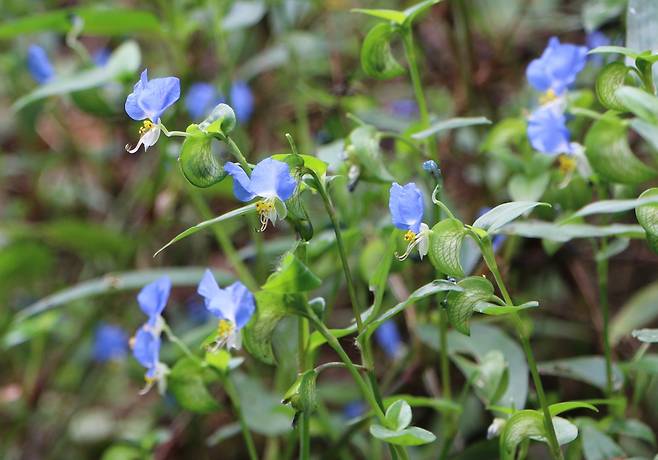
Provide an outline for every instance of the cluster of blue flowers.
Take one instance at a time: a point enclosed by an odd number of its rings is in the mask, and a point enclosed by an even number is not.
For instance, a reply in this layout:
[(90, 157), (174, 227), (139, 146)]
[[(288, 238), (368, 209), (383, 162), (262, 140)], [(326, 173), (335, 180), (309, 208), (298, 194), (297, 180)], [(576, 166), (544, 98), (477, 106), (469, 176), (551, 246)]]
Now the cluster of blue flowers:
[[(205, 116), (219, 103), (226, 102), (225, 99), (213, 84), (205, 82), (196, 82), (191, 85), (185, 97), (185, 106), (188, 113), (193, 119), (200, 119)], [(254, 98), (250, 88), (246, 82), (242, 81), (235, 81), (231, 86), (229, 96), (229, 102), (234, 111), (239, 122), (243, 123), (247, 123), (253, 114), (254, 102)]]
[[(168, 367), (160, 361), (161, 335), (166, 325), (162, 314), (168, 302), (171, 290), (171, 280), (165, 276), (145, 286), (138, 294), (137, 300), (141, 310), (147, 317), (146, 323), (139, 328), (129, 343), (134, 357), (146, 370), (145, 376), (146, 384), (142, 394), (148, 391), (156, 382), (159, 386), (160, 392), (164, 392)], [(210, 351), (214, 351), (221, 346), (239, 349), (241, 345), (241, 330), (250, 320), (256, 309), (254, 296), (241, 282), (237, 281), (223, 289), (219, 287), (211, 271), (207, 269), (198, 286), (197, 292), (203, 299), (205, 307), (211, 314), (219, 319), (216, 340)], [(95, 355), (106, 360), (119, 357), (121, 342), (125, 350), (125, 334), (119, 329), (113, 326), (101, 329), (98, 333), (102, 338), (97, 337)]]
[(560, 43), (558, 38), (552, 37), (542, 55), (530, 63), (526, 71), (527, 79), (533, 88), (544, 94), (540, 99), (541, 105), (529, 116), (527, 132), (532, 147), (539, 152), (550, 155), (574, 153), (574, 147), (570, 140), (570, 134), (566, 124), (567, 119), (564, 113), (566, 107), (565, 94), (570, 87), (575, 83), (577, 76), (585, 66), (587, 59), (587, 47)]

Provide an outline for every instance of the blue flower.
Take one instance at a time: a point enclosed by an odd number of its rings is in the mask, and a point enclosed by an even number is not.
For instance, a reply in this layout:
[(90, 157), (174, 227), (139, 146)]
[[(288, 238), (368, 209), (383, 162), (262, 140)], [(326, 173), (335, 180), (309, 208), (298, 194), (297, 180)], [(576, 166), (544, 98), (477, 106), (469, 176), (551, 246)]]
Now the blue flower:
[(185, 98), (185, 105), (186, 109), (192, 118), (199, 119), (207, 114), (218, 104), (223, 101), (223, 99), (218, 92), (214, 85), (204, 82), (196, 82), (191, 85)]
[(542, 153), (550, 155), (554, 155), (562, 153), (572, 153), (573, 148), (570, 142), (570, 134), (566, 124), (566, 118), (559, 106), (560, 105), (556, 103), (542, 106), (535, 110), (528, 119), (527, 135), (533, 148)]
[(380, 325), (375, 332), (375, 337), (379, 345), (389, 357), (394, 358), (398, 357), (402, 350), (402, 343), (396, 322), (392, 320), (388, 320)]
[(215, 344), (215, 348), (225, 345), (229, 348), (239, 349), (241, 345), (241, 339), (240, 330), (248, 323), (255, 311), (255, 298), (243, 283), (237, 281), (223, 289), (219, 287), (211, 271), (207, 269), (197, 288), (198, 294), (203, 297), (204, 303), (208, 311), (219, 319), (218, 328), (218, 336)]
[(418, 107), (415, 101), (411, 99), (399, 99), (401, 100), (396, 100), (390, 103), (390, 107), (391, 111), (394, 115), (409, 119), (417, 116), (418, 112)]
[(126, 355), (128, 347), (128, 336), (124, 330), (117, 326), (106, 324), (101, 324), (96, 330), (94, 335), (93, 356), (94, 360), (101, 362), (120, 360)]
[(561, 44), (558, 38), (552, 37), (540, 58), (533, 60), (529, 65), (526, 71), (526, 75), (531, 86), (539, 91), (546, 92), (552, 97), (560, 95), (574, 83), (577, 75), (585, 67), (587, 56), (587, 48), (583, 46), (579, 46), (571, 44)]
[(390, 188), (389, 207), (393, 223), (396, 227), (402, 230), (407, 230), (404, 236), (405, 241), (409, 243), (404, 255), (397, 257), (401, 260), (405, 260), (417, 245), (421, 259), (427, 254), (429, 247), (429, 238), (430, 230), (428, 226), (422, 222), (424, 211), (424, 202), (422, 194), (414, 182), (401, 186), (395, 181)]
[(36, 45), (32, 45), (28, 48), (27, 61), (28, 70), (35, 81), (40, 84), (43, 84), (51, 80), (54, 75), (54, 70), (46, 52), (41, 46)]
[(154, 384), (158, 382), (160, 393), (164, 393), (164, 389), (166, 384), (165, 378), (169, 370), (165, 364), (161, 363), (159, 358), (161, 345), (160, 332), (154, 332), (148, 325), (143, 325), (129, 342), (135, 359), (146, 369), (145, 377), (146, 385), (140, 394), (146, 394)]
[(257, 164), (249, 177), (238, 164), (229, 162), (225, 164), (224, 169), (233, 179), (233, 188), (236, 198), (245, 202), (251, 200), (257, 196), (263, 199), (256, 204), (256, 208), (260, 215), (261, 231), (265, 229), (269, 220), (275, 225), (277, 218), (284, 219), (288, 213), (284, 202), (292, 196), (296, 187), (296, 180), (292, 177), (288, 164), (271, 158), (266, 158)]
[(128, 95), (125, 104), (125, 111), (134, 120), (144, 120), (140, 133), (141, 137), (137, 145), (131, 149), (126, 148), (131, 153), (136, 152), (142, 144), (146, 150), (157, 142), (162, 128), (160, 118), (164, 111), (178, 100), (180, 96), (180, 80), (176, 77), (157, 78), (149, 81), (146, 68), (142, 73), (140, 79), (134, 86), (133, 92)]
[(171, 288), (171, 281), (169, 277), (165, 276), (145, 286), (138, 294), (137, 300), (141, 309), (148, 317), (147, 325), (152, 328), (156, 328), (160, 317), (168, 301)]
[(254, 98), (250, 88), (246, 82), (242, 81), (235, 81), (232, 85), (230, 91), (230, 104), (234, 110), (237, 118), (242, 123), (247, 123), (252, 115), (254, 107)]

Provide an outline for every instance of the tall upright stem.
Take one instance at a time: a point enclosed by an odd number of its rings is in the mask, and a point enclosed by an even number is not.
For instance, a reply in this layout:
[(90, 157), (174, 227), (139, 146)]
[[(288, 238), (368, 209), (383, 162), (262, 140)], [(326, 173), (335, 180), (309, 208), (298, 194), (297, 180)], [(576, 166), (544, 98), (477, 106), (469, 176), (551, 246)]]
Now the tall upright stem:
[[(410, 76), (415, 96), (416, 102), (418, 106), (420, 119), (423, 130), (429, 127), (429, 114), (420, 76), (415, 50), (415, 46), (413, 36), (413, 31), (410, 27), (404, 28), (402, 33), (405, 55), (408, 63)], [(436, 149), (436, 142), (433, 135), (424, 142), (427, 148), (427, 153), (431, 159), (438, 160)]]
[(358, 298), (348, 262), (341, 231), (334, 207), (328, 194), (325, 185), (315, 173), (309, 170), (309, 173), (314, 177), (318, 191), (322, 197), (325, 208), (330, 218), (333, 229), (335, 234), (339, 255), (344, 273), (358, 332), (360, 334), (362, 331), (363, 326), (361, 318), (361, 314), (362, 310), (359, 303)]
[(440, 358), (441, 380), (442, 385), (443, 397), (449, 400), (452, 398), (450, 370), (448, 351), (448, 344), (447, 340), (448, 330), (448, 320), (447, 313), (443, 307), (439, 305), (440, 314), (439, 321)]
[[(513, 322), (525, 353), (529, 368), (537, 394), (543, 414), (544, 422), (544, 427), (547, 434), (549, 449), (554, 460), (563, 460), (563, 455), (558, 442), (548, 404), (529, 339), (526, 334), (524, 326), (518, 313), (514, 312), (511, 316)], [(514, 304), (508, 291), (504, 283), (496, 262), (490, 238), (488, 237), (479, 240), (484, 260), (493, 275), (497, 285), (506, 303), (510, 306)]]

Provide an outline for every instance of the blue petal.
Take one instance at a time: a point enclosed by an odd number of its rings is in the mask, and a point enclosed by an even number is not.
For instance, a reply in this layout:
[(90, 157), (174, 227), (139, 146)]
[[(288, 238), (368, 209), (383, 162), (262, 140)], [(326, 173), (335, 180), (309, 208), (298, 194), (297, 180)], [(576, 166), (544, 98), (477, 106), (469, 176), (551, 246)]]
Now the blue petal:
[(142, 311), (149, 317), (149, 324), (153, 325), (166, 306), (169, 297), (171, 286), (171, 281), (169, 277), (165, 276), (145, 286), (140, 292), (137, 297), (138, 302)]
[(161, 343), (160, 338), (154, 335), (144, 327), (141, 327), (137, 332), (134, 339), (133, 350), (133, 355), (142, 366), (150, 369), (155, 367), (159, 360), (159, 355)]
[(111, 54), (109, 49), (105, 47), (98, 49), (93, 55), (93, 60), (97, 67), (103, 67), (108, 61)]
[(551, 88), (557, 95), (561, 94), (575, 82), (577, 75), (584, 67), (586, 63), (586, 58), (587, 48), (583, 46), (578, 46), (571, 44), (561, 44), (556, 37), (552, 37), (549, 42), (547, 47), (539, 58), (532, 61), (526, 70), (526, 74), (530, 84), (536, 89), (540, 91), (545, 91)]
[(255, 194), (251, 190), (251, 181), (249, 177), (243, 169), (238, 164), (230, 162), (227, 162), (224, 166), (225, 172), (233, 178), (233, 191), (237, 199), (244, 202), (249, 201), (254, 198)]
[(185, 107), (192, 118), (196, 119), (200, 119), (210, 112), (214, 107), (222, 101), (222, 99), (213, 84), (202, 82), (198, 82), (191, 85), (187, 93), (185, 100)]
[(148, 81), (146, 69), (142, 74), (139, 82), (135, 85), (133, 93), (128, 96), (125, 106), (126, 111), (131, 118), (138, 120), (148, 118), (157, 124), (162, 114), (166, 109), (177, 101), (180, 96), (180, 82), (178, 78), (174, 77), (158, 78)]
[(210, 270), (206, 269), (197, 289), (198, 294), (203, 297), (207, 309), (210, 301), (220, 293), (220, 289), (216, 281), (214, 276)]
[(245, 285), (238, 281), (237, 281), (226, 288), (229, 292), (235, 306), (236, 306), (235, 315), (236, 327), (239, 329), (246, 325), (253, 315), (255, 311), (255, 303), (253, 294), (248, 289)]
[(290, 198), (295, 190), (296, 184), (295, 180), (292, 178), (288, 164), (274, 159), (266, 158), (257, 164), (252, 172), (250, 186), (251, 191), (258, 196), (265, 198), (272, 198), (277, 197), (284, 201)]
[(571, 153), (570, 138), (570, 134), (566, 125), (566, 119), (563, 113), (556, 107), (550, 105), (540, 107), (532, 113), (528, 121), (527, 134), (531, 144), (534, 149), (542, 153), (552, 155), (562, 153)]
[(390, 189), (389, 207), (392, 217), (393, 224), (399, 229), (410, 230), (415, 233), (419, 233), (424, 211), (424, 207), (422, 194), (418, 188), (414, 183), (407, 184), (403, 187), (397, 183), (393, 183)]
[(45, 83), (54, 76), (54, 70), (45, 50), (41, 47), (37, 45), (31, 45), (28, 50), (27, 61), (28, 70), (35, 81), (41, 84)]
[(402, 343), (396, 323), (392, 320), (388, 320), (382, 324), (376, 329), (375, 334), (376, 339), (379, 345), (386, 353), (389, 357), (396, 357), (400, 351)]
[(207, 305), (207, 308), (210, 313), (219, 318), (224, 319), (236, 324), (236, 314), (238, 306), (234, 303), (230, 293), (227, 289), (219, 289), (217, 295), (210, 299)]
[(103, 324), (96, 328), (94, 336), (94, 342), (92, 355), (95, 361), (104, 362), (112, 360), (118, 360), (122, 358), (126, 355), (128, 348), (128, 336), (124, 330), (117, 326), (107, 324)]
[(253, 95), (247, 83), (243, 81), (235, 81), (230, 90), (230, 104), (234, 110), (237, 118), (242, 123), (247, 123), (253, 113), (254, 101)]

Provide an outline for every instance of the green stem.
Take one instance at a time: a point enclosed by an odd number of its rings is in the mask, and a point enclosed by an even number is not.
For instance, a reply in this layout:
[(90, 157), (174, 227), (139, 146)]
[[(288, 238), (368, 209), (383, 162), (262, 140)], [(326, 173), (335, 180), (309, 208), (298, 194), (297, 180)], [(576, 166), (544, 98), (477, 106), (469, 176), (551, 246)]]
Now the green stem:
[(318, 191), (322, 198), (326, 210), (330, 218), (335, 235), (340, 258), (346, 281), (346, 282), (359, 335), (362, 331), (363, 326), (360, 314), (362, 310), (359, 303), (355, 287), (348, 262), (341, 231), (334, 207), (323, 183), (314, 171), (308, 170), (308, 173), (312, 175), (316, 182)]
[(226, 376), (223, 380), (225, 390), (232, 404), (235, 415), (238, 419), (242, 433), (248, 452), (250, 460), (258, 460), (258, 454), (250, 431), (243, 414), (239, 397), (235, 387), (229, 376)]
[[(609, 336), (609, 329), (610, 317), (608, 297), (608, 272), (609, 265), (607, 257), (599, 257), (596, 262), (599, 298), (599, 302), (602, 314), (603, 326), (603, 344), (605, 361), (606, 375), (606, 395), (610, 396), (614, 390), (613, 380), (612, 353)], [(602, 237), (600, 247), (600, 253), (605, 252), (607, 247), (607, 239)]]
[(243, 154), (240, 149), (230, 136), (224, 136), (223, 139), (230, 148), (232, 153), (238, 161), (247, 174), (250, 176), (251, 168)]
[[(405, 55), (408, 63), (410, 76), (416, 100), (418, 106), (421, 124), (421, 129), (429, 128), (429, 114), (420, 76), (415, 50), (413, 35), (413, 30), (409, 27), (405, 27), (402, 32)], [(427, 148), (427, 152), (430, 158), (438, 160), (436, 149), (436, 139), (432, 136), (424, 142)]]
[[(257, 290), (259, 286), (249, 270), (240, 257), (237, 251), (233, 245), (223, 226), (214, 224), (211, 228), (222, 251), (226, 256), (242, 282), (252, 291)], [(203, 219), (207, 220), (213, 217), (210, 209), (201, 195), (186, 187), (190, 198), (193, 204)]]
[(444, 398), (450, 400), (452, 396), (451, 387), (450, 364), (449, 366), (448, 345), (447, 339), (448, 331), (448, 319), (446, 309), (439, 305), (440, 312), (439, 321), (440, 358), (441, 377), (443, 394)]
[[(511, 316), (519, 338), (526, 356), (533, 381), (542, 410), (544, 419), (544, 427), (547, 434), (549, 449), (554, 460), (563, 460), (563, 455), (559, 445), (553, 424), (546, 397), (529, 339), (526, 334), (524, 326), (518, 313), (514, 312)], [(497, 285), (502, 294), (505, 301), (508, 305), (514, 305), (510, 295), (503, 281), (496, 261), (491, 242), (491, 240), (488, 236), (484, 239), (478, 239), (485, 262), (493, 275)]]

